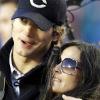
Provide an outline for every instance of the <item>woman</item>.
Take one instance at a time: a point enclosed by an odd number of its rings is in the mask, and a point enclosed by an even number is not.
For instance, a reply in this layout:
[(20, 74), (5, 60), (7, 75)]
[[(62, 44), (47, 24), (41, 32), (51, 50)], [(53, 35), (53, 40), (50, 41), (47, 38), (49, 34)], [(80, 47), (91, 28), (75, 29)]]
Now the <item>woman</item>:
[(96, 89), (96, 88), (99, 84), (99, 78), (100, 74), (99, 73), (100, 68), (99, 70), (100, 60), (100, 51), (94, 46), (90, 44), (78, 42), (69, 42), (71, 43), (66, 43), (66, 44), (62, 46), (61, 51), (61, 56), (59, 60), (57, 58), (55, 61), (56, 63), (54, 68), (54, 62), (52, 65), (49, 75), (47, 85), (47, 91), (44, 92), (45, 95), (42, 95), (43, 99), (44, 100), (63, 100), (62, 98), (62, 94), (64, 94), (68, 96), (72, 96), (78, 98), (80, 98), (84, 100), (91, 100), (90, 98)]

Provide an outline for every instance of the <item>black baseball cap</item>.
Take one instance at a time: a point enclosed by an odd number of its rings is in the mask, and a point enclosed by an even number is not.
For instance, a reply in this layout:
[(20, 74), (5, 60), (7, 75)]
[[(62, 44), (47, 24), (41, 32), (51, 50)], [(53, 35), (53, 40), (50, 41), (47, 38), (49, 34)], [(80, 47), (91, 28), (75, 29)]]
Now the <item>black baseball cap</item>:
[(54, 25), (56, 25), (61, 26), (64, 22), (66, 18), (66, 1), (64, 0), (19, 0), (18, 5), (18, 7), (15, 13), (12, 18), (12, 19), (24, 17), (25, 18), (31, 19), (39, 28), (45, 31), (47, 30)]

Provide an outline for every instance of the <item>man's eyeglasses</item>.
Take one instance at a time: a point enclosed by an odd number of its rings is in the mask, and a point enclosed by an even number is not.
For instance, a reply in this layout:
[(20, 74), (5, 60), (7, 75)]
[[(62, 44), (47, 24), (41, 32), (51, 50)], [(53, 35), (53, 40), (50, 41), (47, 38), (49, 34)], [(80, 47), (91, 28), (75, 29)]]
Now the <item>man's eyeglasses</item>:
[(77, 61), (73, 59), (69, 58), (66, 58), (62, 61), (60, 61), (60, 64), (62, 72), (70, 75), (75, 75), (77, 71), (77, 70), (81, 70), (80, 66), (80, 62)]

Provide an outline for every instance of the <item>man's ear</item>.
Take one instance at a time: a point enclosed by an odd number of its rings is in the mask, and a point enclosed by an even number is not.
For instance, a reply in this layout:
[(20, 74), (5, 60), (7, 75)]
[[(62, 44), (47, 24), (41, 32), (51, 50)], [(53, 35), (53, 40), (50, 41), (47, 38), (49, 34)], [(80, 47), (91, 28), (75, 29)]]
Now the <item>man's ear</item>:
[(57, 43), (61, 41), (61, 34), (55, 31), (53, 33), (53, 40), (54, 44), (59, 44)]

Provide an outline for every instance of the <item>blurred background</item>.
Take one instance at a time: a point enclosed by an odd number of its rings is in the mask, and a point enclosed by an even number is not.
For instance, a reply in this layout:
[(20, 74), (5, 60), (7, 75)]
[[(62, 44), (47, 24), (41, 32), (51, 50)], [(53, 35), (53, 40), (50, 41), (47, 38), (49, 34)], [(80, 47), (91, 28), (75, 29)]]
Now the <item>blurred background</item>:
[(72, 39), (78, 39), (91, 43), (95, 43), (98, 47), (100, 44), (100, 10), (99, 12), (100, 6), (100, 0), (66, 0), (67, 4), (67, 18), (68, 22), (72, 29), (72, 33), (71, 36), (72, 34), (74, 38)]

